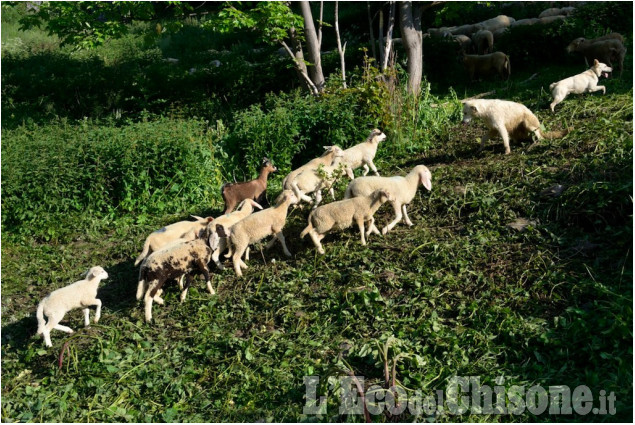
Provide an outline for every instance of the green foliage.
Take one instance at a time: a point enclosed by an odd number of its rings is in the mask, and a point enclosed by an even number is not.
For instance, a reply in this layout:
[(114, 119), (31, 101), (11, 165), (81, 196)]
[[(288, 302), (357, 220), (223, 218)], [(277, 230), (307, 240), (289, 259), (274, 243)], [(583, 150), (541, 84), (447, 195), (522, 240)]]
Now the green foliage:
[[(176, 1), (167, 2), (163, 5), (150, 2), (134, 2), (124, 1), (102, 2), (80, 1), (78, 2), (43, 2), (35, 6), (34, 10), (21, 17), (20, 22), (22, 30), (44, 26), (51, 35), (55, 34), (60, 38), (63, 45), (72, 45), (78, 48), (93, 48), (102, 44), (110, 38), (119, 38), (128, 33), (128, 24), (134, 21), (147, 21), (170, 17), (181, 16), (192, 7), (187, 4)], [(174, 30), (181, 26), (180, 21), (171, 19), (169, 25)], [(162, 32), (162, 25), (157, 23), (157, 32)]]
[(213, 199), (218, 201), (218, 188), (222, 182), (220, 161), (216, 156), (216, 141), (202, 121), (175, 121), (167, 120), (132, 124), (120, 127), (104, 127), (88, 121), (73, 125), (63, 123), (44, 127), (20, 128), (3, 132), (2, 154), (4, 159), (2, 163), (2, 221), (5, 228), (22, 235), (50, 239), (71, 231), (67, 226), (76, 221), (72, 228), (82, 228), (82, 221), (107, 217), (112, 220), (133, 214), (140, 223), (150, 215), (183, 211), (191, 204), (212, 204)]

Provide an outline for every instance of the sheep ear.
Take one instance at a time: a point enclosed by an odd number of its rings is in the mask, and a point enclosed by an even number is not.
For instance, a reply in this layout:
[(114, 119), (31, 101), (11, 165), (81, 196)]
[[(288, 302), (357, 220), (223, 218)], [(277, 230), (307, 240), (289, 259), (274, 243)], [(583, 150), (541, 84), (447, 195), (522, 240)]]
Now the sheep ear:
[(425, 173), (421, 173), (420, 176), (420, 181), (423, 186), (429, 191), (431, 191), (431, 180), (429, 176)]
[(252, 205), (253, 206), (258, 208), (262, 210), (263, 208), (260, 204), (253, 200), (250, 200)]
[(232, 234), (231, 233), (230, 231), (225, 229), (223, 225), (219, 224), (217, 224), (216, 227), (216, 233), (221, 237), (228, 237)]
[(197, 220), (203, 220), (205, 219), (199, 216), (193, 215), (189, 215), (192, 217), (196, 219)]
[(333, 148), (333, 146), (323, 146), (323, 148), (327, 151), (331, 151)]
[(470, 108), (472, 112), (478, 112), (477, 107), (473, 105), (470, 105)]
[(214, 218), (210, 216), (211, 217), (206, 217), (207, 222), (209, 223), (213, 221), (214, 219)]

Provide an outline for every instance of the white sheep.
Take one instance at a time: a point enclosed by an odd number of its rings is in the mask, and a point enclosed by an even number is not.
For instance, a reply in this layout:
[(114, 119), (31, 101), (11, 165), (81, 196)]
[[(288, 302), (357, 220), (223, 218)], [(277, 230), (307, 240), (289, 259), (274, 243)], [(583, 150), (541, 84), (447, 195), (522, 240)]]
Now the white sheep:
[[(96, 310), (94, 318), (95, 324), (99, 321), (101, 314), (101, 300), (97, 299), (97, 290), (100, 281), (108, 278), (108, 274), (101, 266), (95, 266), (88, 271), (85, 279), (76, 282), (72, 284), (54, 291), (40, 302), (37, 308), (36, 315), (38, 323), (37, 335), (42, 334), (47, 347), (51, 347), (50, 330), (55, 329), (69, 333), (75, 332), (70, 328), (59, 324), (68, 311), (78, 308), (83, 308), (84, 314), (84, 322), (85, 326), (89, 326), (89, 306), (96, 306)], [(48, 322), (45, 322), (44, 315), (48, 317)]]
[(286, 190), (278, 197), (276, 206), (259, 211), (248, 216), (234, 225), (229, 229), (219, 226), (218, 233), (220, 237), (230, 237), (230, 253), (232, 257), (235, 272), (238, 276), (242, 276), (241, 268), (247, 268), (247, 265), (240, 259), (249, 245), (257, 242), (270, 235), (276, 236), (268, 243), (267, 248), (271, 248), (277, 239), (282, 245), (285, 255), (290, 258), (291, 254), (286, 245), (285, 238), (282, 231), (285, 224), (289, 206), (298, 202), (298, 199), (292, 190)]
[[(322, 190), (327, 188), (333, 199), (335, 199), (335, 195), (333, 186), (335, 182), (345, 171), (346, 164), (342, 163), (342, 156), (336, 156), (331, 165), (321, 165), (316, 169), (308, 169), (297, 175), (290, 185), (290, 188), (299, 200), (302, 200), (313, 204), (314, 209), (322, 202)], [(311, 199), (307, 194), (315, 194), (315, 200)]]
[(367, 175), (369, 171), (369, 166), (376, 175), (380, 175), (379, 174), (373, 160), (376, 154), (379, 143), (386, 139), (386, 135), (378, 129), (373, 129), (368, 137), (365, 141), (347, 149), (343, 153), (342, 162), (346, 164), (346, 172), (349, 178), (353, 181), (354, 177), (353, 170), (363, 166), (363, 176)]
[[(242, 220), (253, 212), (254, 208), (263, 209), (261, 205), (251, 199), (246, 199), (239, 205), (238, 210), (215, 219), (214, 223), (217, 227), (219, 225), (230, 230), (233, 225)], [(219, 259), (220, 253), (227, 249), (228, 243), (228, 239), (224, 237), (221, 237), (218, 246), (214, 251), (212, 255), (212, 259), (220, 270), (225, 270)]]
[(136, 266), (151, 253), (160, 249), (164, 246), (178, 239), (193, 240), (200, 235), (200, 232), (204, 230), (208, 223), (214, 219), (211, 217), (204, 218), (192, 215), (197, 221), (182, 221), (168, 225), (152, 233), (146, 238), (142, 252), (137, 258), (134, 264)]
[(391, 201), (395, 214), (395, 219), (381, 230), (384, 235), (393, 228), (403, 217), (408, 227), (413, 225), (408, 216), (406, 208), (414, 198), (419, 184), (422, 184), (427, 190), (431, 190), (431, 174), (427, 167), (423, 165), (417, 165), (404, 177), (400, 176), (388, 177), (361, 177), (352, 181), (348, 186), (345, 193), (345, 199), (360, 196), (368, 196), (376, 190), (383, 190), (391, 194), (395, 200)]
[[(356, 223), (359, 229), (362, 245), (366, 245), (366, 238), (372, 233), (380, 234), (374, 223), (374, 214), (381, 205), (387, 201), (395, 202), (395, 198), (389, 193), (383, 190), (376, 190), (368, 196), (361, 196), (334, 202), (320, 207), (312, 211), (308, 218), (308, 225), (300, 234), (301, 239), (309, 233), (319, 253), (324, 255), (324, 250), (320, 242), (328, 231), (334, 229), (344, 229), (349, 227)], [(367, 229), (365, 233), (365, 225)]]
[(145, 307), (145, 318), (148, 322), (152, 320), (152, 306), (153, 300), (163, 305), (163, 301), (160, 297), (163, 285), (170, 279), (179, 279), (183, 276), (187, 276), (187, 282), (181, 294), (181, 302), (185, 299), (191, 281), (190, 274), (194, 272), (202, 273), (205, 278), (208, 290), (212, 296), (215, 292), (212, 286), (207, 265), (211, 259), (212, 252), (218, 247), (219, 235), (213, 228), (213, 224), (209, 224), (203, 234), (204, 238), (177, 244), (151, 254), (142, 264), (139, 276), (137, 291), (137, 299), (141, 299), (141, 295), (145, 293), (144, 299)]
[(306, 171), (317, 170), (320, 166), (331, 166), (336, 159), (343, 156), (343, 150), (338, 146), (335, 145), (331, 146), (324, 146), (325, 150), (323, 155), (310, 161), (302, 166), (290, 172), (283, 180), (282, 184), (283, 190), (293, 190), (298, 199), (302, 199), (307, 202), (311, 202), (311, 199), (301, 193), (296, 184), (295, 181), (298, 176)]

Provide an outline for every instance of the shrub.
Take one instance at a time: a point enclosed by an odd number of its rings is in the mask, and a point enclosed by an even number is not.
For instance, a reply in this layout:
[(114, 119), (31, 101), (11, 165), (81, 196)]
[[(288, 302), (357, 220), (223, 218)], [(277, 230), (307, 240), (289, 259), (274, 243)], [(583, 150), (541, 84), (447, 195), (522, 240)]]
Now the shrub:
[(214, 133), (206, 130), (206, 124), (201, 121), (176, 121), (164, 119), (153, 122), (144, 122), (121, 127), (99, 126), (89, 121), (72, 125), (61, 123), (44, 127), (21, 128), (3, 131), (2, 156), (2, 225), (18, 233), (46, 239), (55, 238), (63, 228), (72, 232), (82, 227), (84, 221), (96, 218), (112, 220), (132, 215), (141, 223), (150, 215), (185, 211), (193, 205), (220, 203), (218, 188), (222, 182), (221, 169), (216, 153)]

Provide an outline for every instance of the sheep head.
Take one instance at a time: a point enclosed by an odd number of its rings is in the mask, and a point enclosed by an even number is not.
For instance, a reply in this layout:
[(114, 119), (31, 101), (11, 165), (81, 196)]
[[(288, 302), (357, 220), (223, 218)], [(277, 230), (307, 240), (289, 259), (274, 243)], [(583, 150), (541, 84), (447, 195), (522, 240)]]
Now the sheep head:
[(367, 140), (369, 142), (373, 142), (378, 143), (385, 140), (387, 136), (380, 130), (378, 129), (373, 129), (370, 134)]
[(587, 40), (583, 37), (579, 37), (571, 42), (567, 47), (566, 50), (569, 54), (570, 53), (577, 51), (580, 45), (586, 41)]
[(104, 280), (108, 278), (108, 274), (102, 267), (98, 266), (93, 267), (87, 271), (86, 276), (87, 279), (90, 280), (96, 279), (100, 280)]
[(431, 183), (431, 173), (427, 167), (423, 165), (420, 165), (416, 167), (418, 175), (419, 175), (419, 183), (425, 187), (428, 191), (430, 191), (432, 186)]

